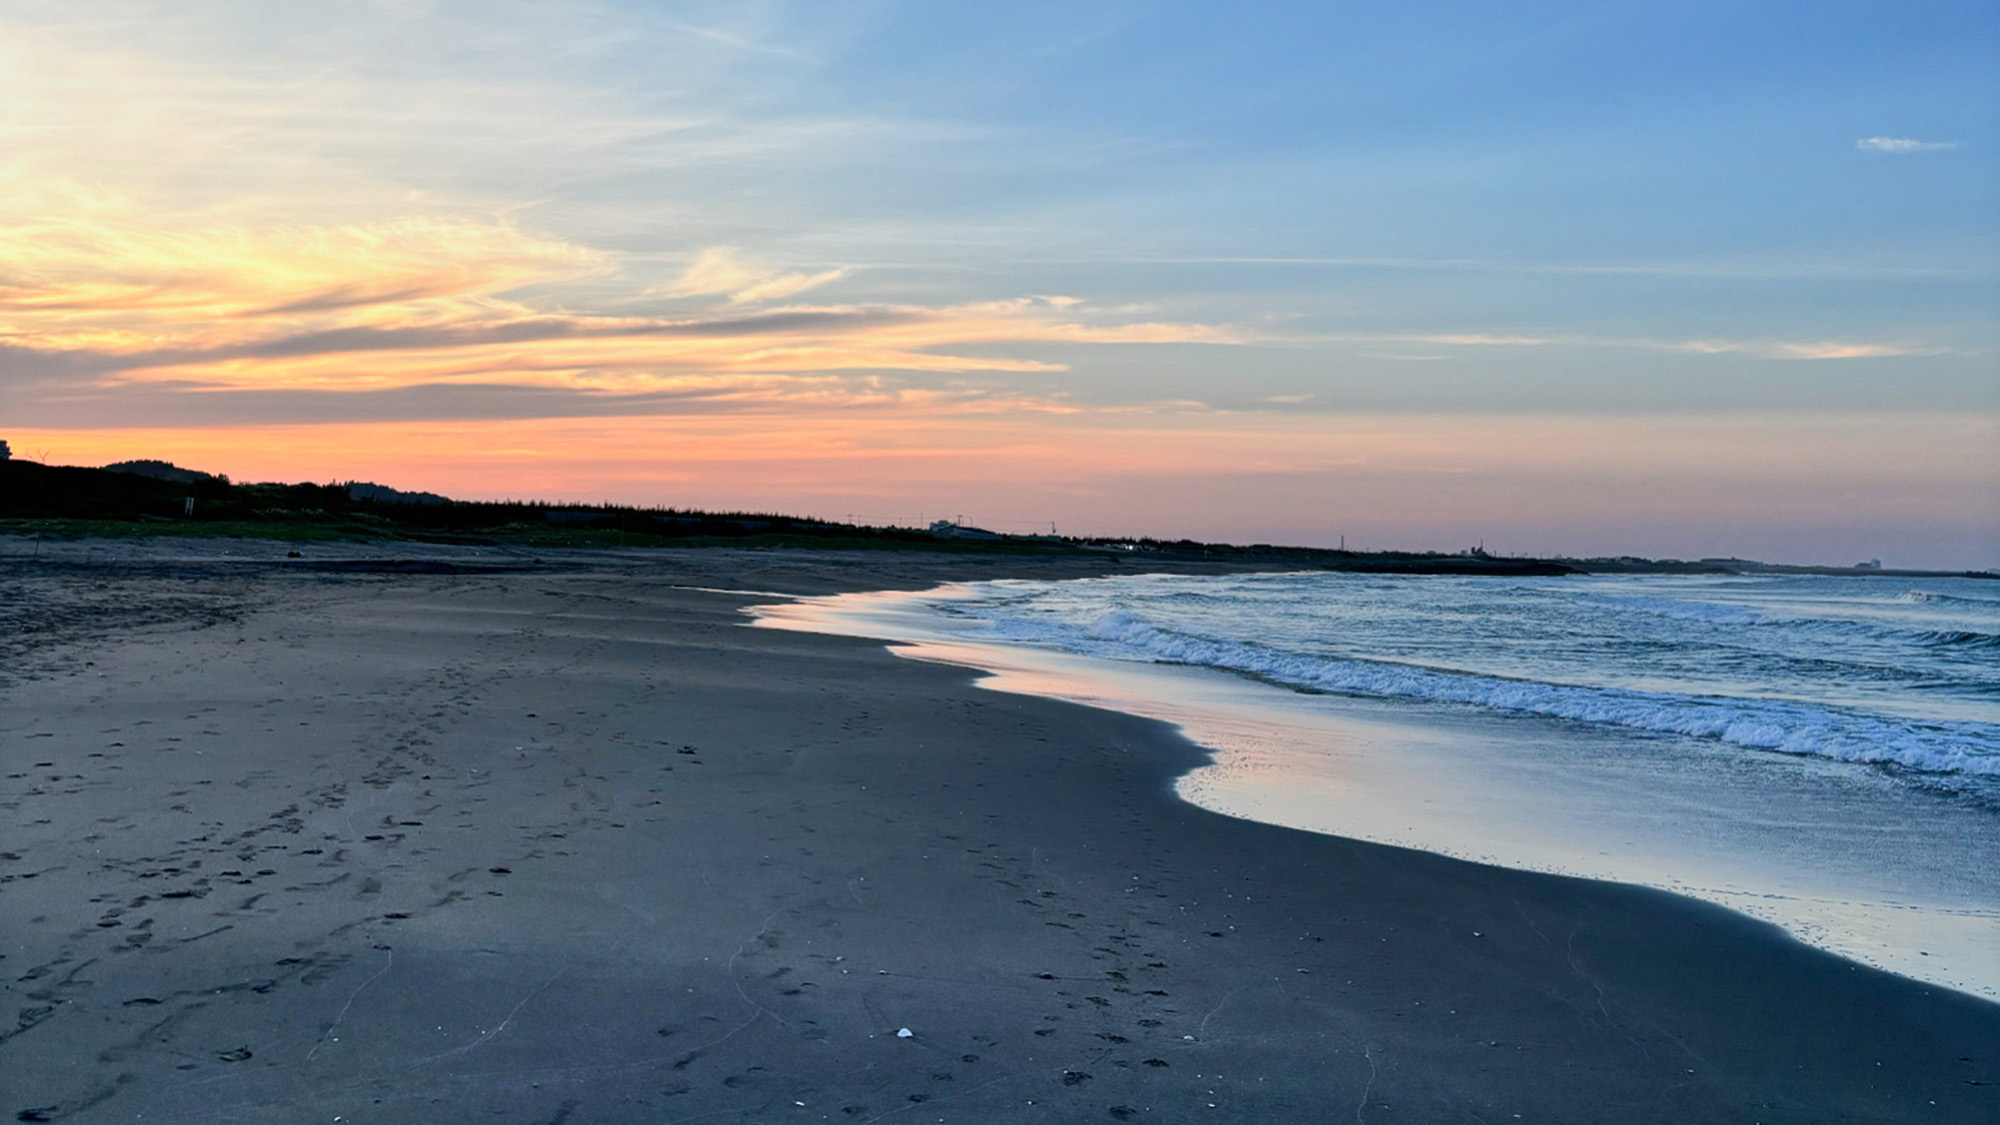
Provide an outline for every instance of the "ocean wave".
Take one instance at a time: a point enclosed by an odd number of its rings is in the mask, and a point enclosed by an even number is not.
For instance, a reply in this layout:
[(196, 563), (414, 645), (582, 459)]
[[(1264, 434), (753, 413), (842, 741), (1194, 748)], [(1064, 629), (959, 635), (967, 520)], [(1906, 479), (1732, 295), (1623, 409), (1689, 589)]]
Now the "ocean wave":
[[(1833, 659), (1831, 663), (1862, 674), (1885, 658), (1881, 646), (1907, 653), (1912, 649), (1935, 651), (1940, 657), (1963, 657), (2000, 646), (2000, 634), (1981, 628), (1946, 625), (1906, 616), (1902, 621), (1819, 615), (1791, 606), (1742, 607), (1732, 604), (1668, 598), (1617, 595), (1603, 598), (1599, 606), (1646, 617), (1691, 621), (1710, 628), (1716, 638), (1733, 635), (1774, 656), (1780, 654), (1795, 665), (1827, 663), (1825, 645), (1832, 643), (1851, 656)], [(1903, 604), (1926, 604), (1963, 620), (1970, 609), (1971, 625), (1986, 625), (1981, 607), (2000, 611), (2000, 601), (1915, 591), (1895, 599)], [(1923, 678), (1921, 673), (1899, 664), (1894, 679)]]
[[(1619, 610), (1647, 616), (1696, 621), (1717, 626), (1741, 626), (1772, 634), (1792, 633), (1801, 636), (1823, 636), (1944, 648), (1983, 648), (2000, 646), (2000, 634), (1964, 629), (1939, 629), (1870, 621), (1776, 613), (1769, 610), (1753, 610), (1724, 604), (1629, 597), (1619, 597), (1605, 601)], [(1924, 595), (1932, 601), (1959, 604), (1985, 604), (2000, 608), (2000, 603), (1941, 595)]]
[(1955, 604), (1992, 607), (2000, 610), (2000, 598), (1988, 598), (1973, 596), (1957, 595), (1915, 590), (1907, 590), (1896, 599), (1904, 603), (1923, 604)]
[(1681, 620), (1692, 620), (1715, 624), (1740, 625), (1757, 625), (1775, 622), (1766, 614), (1724, 604), (1673, 599), (1615, 596), (1604, 599), (1604, 604), (1608, 607), (1649, 616)]
[(1925, 772), (2000, 776), (2000, 731), (1987, 724), (1963, 722), (1915, 722), (1780, 699), (1683, 695), (1504, 678), (1381, 660), (1310, 655), (1164, 627), (1124, 610), (1112, 610), (1082, 629), (1047, 621), (995, 622), (1008, 639), (1045, 643), (1097, 655), (1219, 668), (1299, 689), (1449, 703), (1721, 741), (1746, 748), (1859, 763), (1888, 764)]
[(1932, 647), (1978, 649), (2000, 647), (2000, 635), (1966, 630), (1938, 630), (1916, 634), (1918, 642)]
[[(1784, 632), (1793, 634), (1801, 643), (1825, 640), (1883, 644), (1906, 648), (1961, 650), (2000, 647), (2000, 635), (1982, 630), (1958, 628), (1926, 628), (1911, 624), (1889, 624), (1825, 619), (1785, 624)], [(1792, 651), (1804, 651), (1795, 645)]]

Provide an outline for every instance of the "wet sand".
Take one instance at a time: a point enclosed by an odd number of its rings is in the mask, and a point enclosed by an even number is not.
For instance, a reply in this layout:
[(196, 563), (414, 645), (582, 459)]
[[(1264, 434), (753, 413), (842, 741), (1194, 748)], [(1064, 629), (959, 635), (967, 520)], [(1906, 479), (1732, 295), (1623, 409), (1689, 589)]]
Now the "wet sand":
[(6, 658), (0, 705), (0, 1111), (28, 1121), (1331, 1121), (1970, 1121), (2000, 1118), (2000, 1007), (1840, 961), (1737, 914), (1656, 891), (1518, 872), (1233, 819), (1178, 801), (1170, 782), (1204, 756), (1165, 726), (1117, 714), (975, 688), (965, 670), (902, 660), (868, 641), (742, 627), (752, 598), (689, 587), (816, 593), (1050, 570), (1032, 561), (700, 551), (642, 557), (430, 552), (423, 568), (285, 568), (280, 547), (64, 543), (31, 558), (18, 540), (0, 551)]

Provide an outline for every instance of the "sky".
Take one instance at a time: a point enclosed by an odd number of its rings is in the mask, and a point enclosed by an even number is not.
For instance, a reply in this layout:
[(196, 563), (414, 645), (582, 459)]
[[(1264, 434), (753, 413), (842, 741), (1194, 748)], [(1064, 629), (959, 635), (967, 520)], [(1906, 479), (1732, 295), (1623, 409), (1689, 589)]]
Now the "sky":
[(331, 4), (10, 0), (0, 7), (0, 432), (18, 456), (81, 465), (153, 456), (243, 480), (363, 480), (454, 495), (764, 510), (909, 524), (947, 517), (1005, 530), (1506, 552), (2000, 568), (2000, 9), (1987, 2), (1206, 3), (628, 3), (376, 0)]

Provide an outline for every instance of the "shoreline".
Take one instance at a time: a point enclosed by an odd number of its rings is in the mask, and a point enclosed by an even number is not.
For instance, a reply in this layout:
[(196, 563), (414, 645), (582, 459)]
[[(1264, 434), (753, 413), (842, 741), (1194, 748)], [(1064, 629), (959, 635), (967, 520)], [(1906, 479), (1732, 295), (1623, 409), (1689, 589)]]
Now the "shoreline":
[[(1956, 799), (1880, 786), (1872, 767), (1822, 759), (1755, 753), (1698, 740), (1625, 734), (1533, 716), (1466, 713), (1451, 708), (1305, 692), (1210, 666), (1129, 662), (991, 638), (927, 607), (978, 594), (961, 583), (919, 592), (863, 592), (802, 599), (750, 610), (760, 626), (875, 638), (905, 657), (974, 668), (984, 688), (1072, 702), (1164, 722), (1216, 756), (1175, 783), (1181, 797), (1211, 811), (1329, 835), (1408, 848), (1505, 868), (1642, 886), (1700, 899), (1778, 926), (1808, 945), (1917, 981), (2000, 1003), (2000, 889), (1977, 885), (1982, 856), (2000, 848), (1991, 816)], [(1870, 851), (1868, 862), (1852, 861), (1806, 826), (1839, 823), (1846, 846)], [(1919, 815), (1933, 832), (1896, 829)], [(1962, 844), (1945, 850), (1934, 837), (1940, 829)], [(1774, 836), (1770, 822), (1797, 826)]]
[(691, 588), (826, 592), (972, 577), (957, 558), (884, 570), (852, 560), (719, 552), (707, 556), (466, 575), (271, 571), (253, 579), (167, 564), (123, 578), (5, 570), (16, 598), (72, 597), (71, 634), (31, 650), (0, 694), (1, 799), (21, 825), (0, 868), (0, 977), (21, 1025), (0, 1037), (0, 1110), (47, 1119), (405, 1120), (490, 1114), (501, 1120), (1316, 1120), (1334, 1114), (1366, 1120), (1966, 1120), (2000, 1112), (2000, 1007), (1841, 961), (1732, 912), (1645, 889), (1513, 871), (1230, 818), (1181, 801), (1171, 783), (1208, 755), (1159, 722), (976, 687), (971, 671), (902, 660), (874, 641), (741, 628), (744, 597)]

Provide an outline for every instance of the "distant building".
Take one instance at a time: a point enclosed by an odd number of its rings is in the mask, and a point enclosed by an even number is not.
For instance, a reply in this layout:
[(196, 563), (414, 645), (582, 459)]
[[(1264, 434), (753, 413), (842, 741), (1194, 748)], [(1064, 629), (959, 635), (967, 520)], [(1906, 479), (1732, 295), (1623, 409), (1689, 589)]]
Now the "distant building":
[(937, 539), (998, 540), (1003, 537), (997, 533), (988, 530), (967, 526), (955, 521), (941, 520), (931, 523), (930, 532)]
[(1861, 570), (1878, 570), (1882, 569), (1882, 562), (1878, 559), (1871, 559), (1865, 562), (1861, 562), (1854, 565), (1854, 569)]

